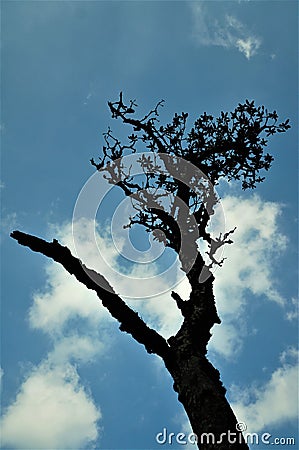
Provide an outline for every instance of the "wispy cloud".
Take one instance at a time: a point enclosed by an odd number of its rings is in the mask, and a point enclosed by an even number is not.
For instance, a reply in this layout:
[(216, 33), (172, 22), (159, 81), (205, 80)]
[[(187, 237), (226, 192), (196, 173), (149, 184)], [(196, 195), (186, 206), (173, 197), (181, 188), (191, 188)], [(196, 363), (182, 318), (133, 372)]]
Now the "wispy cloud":
[(253, 385), (249, 387), (239, 387), (233, 386), (231, 390), (231, 396), (233, 400), (232, 406), (239, 420), (246, 423), (249, 432), (269, 431), (269, 428), (289, 421), (296, 420), (298, 412), (298, 352), (295, 348), (291, 347), (283, 352), (280, 358), (281, 364), (272, 374), (268, 382), (257, 387)]
[[(0, 227), (3, 234), (9, 235), (9, 234), (13, 229), (17, 227), (18, 223), (18, 217), (16, 212), (12, 212), (2, 216), (1, 221), (1, 227)], [(0, 186), (0, 187), (4, 188), (4, 184)]]
[(233, 15), (225, 14), (216, 18), (209, 10), (208, 6), (203, 1), (189, 2), (192, 11), (194, 26), (193, 32), (195, 40), (199, 45), (210, 46), (219, 46), (228, 49), (237, 48), (248, 60), (256, 55), (261, 45), (261, 38), (250, 32), (244, 24)]
[(286, 314), (286, 317), (288, 321), (298, 320), (299, 313), (298, 302), (298, 298), (292, 298), (290, 302), (289, 303), (289, 309)]

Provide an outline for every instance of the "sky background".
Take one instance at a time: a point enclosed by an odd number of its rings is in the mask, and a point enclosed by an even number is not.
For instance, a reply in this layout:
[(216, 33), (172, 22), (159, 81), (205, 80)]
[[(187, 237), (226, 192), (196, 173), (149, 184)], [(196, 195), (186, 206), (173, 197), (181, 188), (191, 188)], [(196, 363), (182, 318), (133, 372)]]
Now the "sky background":
[[(270, 442), (276, 437), (297, 437), (298, 335), (297, 285), (298, 75), (298, 5), (296, 1), (217, 1), (177, 2), (27, 1), (3, 1), (1, 5), (2, 83), (1, 139), (2, 157), (1, 183), (2, 201), (1, 241), (2, 263), (1, 328), (2, 449), (64, 449), (68, 448), (157, 449), (156, 434), (166, 428), (170, 432), (190, 432), (186, 416), (172, 388), (172, 382), (160, 360), (119, 330), (117, 324), (103, 309), (95, 296), (44, 257), (19, 246), (8, 235), (15, 228), (49, 239), (55, 237), (73, 248), (71, 223), (77, 198), (84, 185), (94, 172), (88, 160), (99, 155), (103, 144), (102, 134), (109, 124), (120, 137), (127, 132), (108, 116), (107, 100), (116, 100), (121, 89), (127, 100), (136, 98), (141, 116), (163, 98), (166, 104), (161, 113), (161, 122), (169, 122), (175, 112), (189, 112), (189, 126), (204, 111), (217, 116), (221, 110), (230, 111), (247, 98), (278, 112), (280, 119), (290, 118), (292, 129), (271, 139), (268, 147), (276, 159), (264, 183), (253, 192), (243, 192), (239, 185), (222, 184), (219, 189), (228, 230), (237, 225), (233, 245), (225, 249), (226, 263), (216, 272), (215, 293), (222, 325), (214, 328), (208, 355), (219, 370), (238, 420), (247, 423), (248, 431), (271, 434)], [(116, 234), (114, 242), (108, 237), (118, 195), (111, 193), (114, 201), (104, 203), (98, 213), (97, 242), (106, 264), (99, 257), (98, 249), (89, 243), (90, 221), (78, 223), (80, 247), (85, 261), (105, 275), (109, 265), (120, 271), (116, 242), (121, 251), (127, 244)], [(127, 301), (167, 338), (179, 327), (180, 317), (166, 292), (159, 297)], [(109, 280), (120, 292), (133, 275), (150, 277), (158, 274), (158, 267), (143, 268), (129, 268), (126, 280), (112, 276)], [(187, 299), (189, 286), (183, 281), (176, 290)], [(173, 287), (158, 277), (156, 281), (162, 293)], [(134, 241), (140, 251), (145, 249), (140, 230)], [(149, 283), (144, 281), (145, 296), (149, 294)], [(137, 284), (131, 283), (133, 296)], [(178, 448), (165, 443), (164, 448)], [(261, 443), (258, 449), (269, 448)]]

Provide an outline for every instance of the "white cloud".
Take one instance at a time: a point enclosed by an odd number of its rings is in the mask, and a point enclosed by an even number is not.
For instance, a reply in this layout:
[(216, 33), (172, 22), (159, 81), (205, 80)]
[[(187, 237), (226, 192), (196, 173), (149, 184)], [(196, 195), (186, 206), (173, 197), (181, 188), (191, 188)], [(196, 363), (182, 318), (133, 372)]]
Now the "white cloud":
[[(88, 327), (95, 333), (98, 328), (101, 321), (104, 322), (110, 321), (111, 317), (94, 292), (87, 289), (84, 285), (80, 283), (62, 267), (53, 261), (47, 263), (46, 268), (46, 285), (44, 289), (34, 294), (34, 300), (31, 308), (29, 312), (29, 323), (33, 328), (42, 330), (54, 337), (65, 332), (65, 328), (71, 319), (80, 319), (88, 322)], [(90, 238), (90, 227), (83, 223), (80, 229), (80, 241), (84, 254), (80, 253), (85, 264), (100, 270), (102, 264), (96, 246)], [(51, 232), (55, 236), (65, 245), (66, 245), (75, 253), (71, 224), (64, 224), (64, 227), (53, 226)], [(105, 256), (108, 261), (108, 265), (113, 265), (117, 255), (115, 249), (107, 244), (104, 237), (98, 236), (99, 243)]]
[[(222, 269), (217, 272), (216, 283), (216, 292), (221, 302), (220, 307), (224, 312), (228, 312), (241, 304), (238, 298), (248, 290), (255, 295), (265, 295), (268, 299), (283, 305), (285, 301), (278, 292), (273, 277), (273, 264), (277, 256), (286, 249), (287, 239), (280, 231), (278, 227), (278, 219), (282, 210), (281, 205), (271, 202), (265, 202), (256, 194), (246, 199), (235, 196), (227, 196), (221, 200), (226, 217), (226, 229), (231, 229), (235, 226), (237, 227), (232, 236), (234, 244), (225, 246), (225, 254), (227, 260)], [(232, 287), (240, 293), (229, 301), (222, 302), (223, 290), (230, 291)]]
[[(38, 366), (33, 368), (21, 385), (15, 400), (3, 413), (2, 422), (2, 440), (4, 444), (19, 448), (59, 449), (64, 448), (91, 448), (98, 437), (97, 421), (101, 419), (100, 408), (94, 404), (90, 394), (86, 392), (80, 382), (76, 367), (94, 361), (95, 357), (106, 351), (109, 344), (105, 342), (107, 324), (111, 323), (110, 315), (102, 306), (96, 295), (81, 285), (58, 264), (51, 262), (46, 263), (46, 286), (39, 292), (34, 294), (28, 318), (31, 327), (44, 332), (51, 338), (53, 349)], [(67, 224), (55, 230), (57, 235), (73, 249), (71, 224)], [(86, 239), (86, 254), (91, 253), (90, 248)], [(83, 238), (88, 238), (82, 229)], [(72, 329), (68, 326), (72, 319)]]
[(240, 22), (235, 16), (226, 14), (216, 19), (212, 13), (211, 14), (205, 2), (200, 1), (195, 2), (190, 2), (194, 23), (194, 37), (200, 45), (209, 46), (218, 46), (229, 49), (230, 48), (236, 48), (249, 59), (256, 54), (261, 45), (261, 39), (248, 31), (245, 25)]
[[(2, 216), (1, 221), (1, 229), (2, 233), (8, 236), (12, 231), (13, 230), (17, 227), (18, 223), (18, 219), (16, 211)], [(4, 187), (4, 184), (3, 186), (0, 187)]]
[[(82, 286), (59, 265), (48, 261), (46, 268), (46, 284), (43, 290), (34, 294), (34, 300), (29, 313), (29, 325), (49, 335), (53, 344), (53, 349), (41, 363), (33, 369), (21, 386), (16, 399), (3, 414), (3, 429), (4, 443), (18, 447), (20, 442), (31, 448), (78, 448), (86, 444), (91, 446), (98, 436), (96, 423), (101, 417), (100, 411), (81, 385), (75, 367), (94, 360), (96, 356), (107, 350), (107, 341), (104, 334), (112, 320), (95, 294)], [(284, 306), (284, 300), (273, 285), (272, 265), (275, 254), (285, 250), (286, 240), (276, 227), (281, 206), (268, 202), (263, 202), (257, 195), (245, 200), (237, 197), (228, 196), (222, 200), (227, 222), (227, 229), (238, 227), (233, 237), (235, 244), (227, 246), (225, 252), (228, 259), (223, 268), (216, 273), (215, 292), (218, 308), (223, 321), (222, 327), (216, 327), (210, 348), (227, 357), (237, 353), (241, 347), (244, 336), (240, 331), (242, 312), (247, 300), (247, 293), (263, 296)], [(139, 285), (131, 282), (131, 276), (137, 276), (142, 279), (143, 274), (149, 277), (156, 274), (155, 265), (148, 268), (143, 264), (128, 270), (125, 277), (118, 277), (118, 252), (114, 244), (107, 239), (105, 229), (101, 228), (101, 234), (96, 233), (96, 241), (104, 257), (99, 259), (99, 252), (90, 233), (94, 233), (94, 223), (82, 223), (79, 228), (80, 257), (89, 267), (93, 267), (105, 276), (117, 292), (123, 288), (122, 283), (132, 290), (132, 296), (141, 290)], [(175, 281), (156, 278), (161, 295), (143, 299), (131, 299), (127, 302), (166, 338), (178, 331), (183, 318), (166, 288), (172, 289)], [(74, 250), (71, 224), (67, 224), (51, 231), (59, 240)], [(191, 290), (186, 277), (175, 289), (183, 299), (187, 299)], [(75, 319), (79, 329), (70, 331), (68, 324)], [(288, 369), (283, 369), (288, 377), (294, 377)], [(125, 246), (121, 240), (117, 245), (121, 250)], [(279, 380), (283, 373), (279, 372), (275, 377)], [(145, 294), (148, 286), (142, 281)], [(73, 415), (70, 405), (78, 411)]]
[(228, 359), (229, 359), (238, 354), (242, 348), (243, 339), (245, 334), (244, 327), (241, 326), (241, 322), (245, 322), (240, 320), (237, 324), (230, 318), (225, 317), (221, 316), (222, 322), (221, 327), (215, 326), (213, 329), (212, 334), (212, 338), (209, 344), (209, 351), (215, 352)]
[(253, 36), (249, 36), (248, 38), (244, 39), (237, 39), (235, 43), (235, 45), (239, 50), (239, 51), (243, 53), (247, 59), (249, 59), (254, 55), (256, 54), (260, 46), (260, 40), (257, 38)]
[[(276, 289), (273, 273), (273, 258), (285, 250), (286, 239), (278, 230), (277, 220), (281, 211), (280, 205), (269, 202), (264, 202), (256, 195), (246, 199), (229, 195), (222, 199), (222, 204), (226, 217), (226, 226), (228, 230), (238, 226), (233, 236), (234, 244), (225, 246), (225, 255), (227, 259), (222, 268), (215, 272), (215, 293), (218, 310), (223, 322), (221, 326), (215, 326), (210, 348), (228, 357), (234, 354), (239, 350), (246, 331), (246, 324), (241, 320), (249, 293), (266, 298), (283, 306), (285, 301)], [(33, 327), (41, 329), (52, 335), (62, 331), (71, 317), (84, 318), (94, 330), (111, 319), (95, 295), (69, 275), (59, 265), (50, 263), (47, 267), (47, 289), (42, 293), (35, 294), (33, 306), (30, 311), (30, 323)], [(106, 230), (102, 228), (101, 235), (96, 233), (96, 241), (103, 257), (99, 257), (98, 249), (90, 237), (94, 232), (94, 223), (82, 223), (76, 233), (80, 235), (80, 256), (85, 263), (97, 270), (105, 276), (117, 292), (131, 289), (131, 296), (140, 291), (141, 284), (145, 295), (150, 291), (151, 275), (155, 275), (154, 265), (148, 269), (144, 263), (127, 271), (126, 277), (118, 277), (117, 250), (113, 242), (108, 240)], [(128, 303), (137, 310), (166, 337), (176, 332), (182, 322), (182, 317), (170, 295), (175, 280), (168, 280), (170, 284), (156, 277), (157, 290), (165, 294), (143, 299), (127, 299)], [(73, 250), (72, 230), (69, 224), (53, 232), (59, 239)], [(187, 299), (190, 291), (189, 284), (185, 277), (175, 289), (183, 298)], [(132, 276), (137, 276), (142, 282), (132, 282)], [(125, 244), (121, 241), (117, 246), (122, 250)], [(143, 275), (149, 277), (148, 280), (142, 280)], [(111, 266), (116, 271), (111, 271)]]
[(287, 311), (286, 316), (287, 320), (291, 322), (291, 321), (296, 320), (298, 319), (299, 313), (298, 302), (298, 298), (292, 298), (289, 304), (290, 309)]
[(298, 349), (293, 346), (289, 346), (288, 348), (281, 353), (280, 358), (279, 358), (281, 363), (285, 365), (285, 364), (289, 364), (295, 361), (298, 363), (298, 358), (299, 356)]
[(62, 366), (52, 365), (47, 359), (39, 367), (35, 368), (22, 385), (20, 390), (15, 400), (4, 413), (1, 424), (2, 444), (18, 448), (42, 449), (83, 448), (87, 445), (90, 449), (92, 444), (97, 439), (98, 435), (97, 421), (101, 418), (101, 414), (88, 393), (80, 386), (79, 377), (74, 367), (68, 364)]
[[(192, 430), (190, 422), (185, 412), (183, 411), (182, 413), (177, 415), (173, 420), (173, 421), (179, 425), (179, 433), (183, 433), (184, 435), (185, 436), (180, 436), (180, 441), (185, 443), (181, 443), (181, 444), (185, 450), (194, 450), (196, 449), (195, 442), (195, 436), (193, 430)], [(176, 438), (175, 436), (171, 442), (176, 445)], [(169, 441), (169, 433), (167, 437), (168, 439), (168, 443)]]
[(42, 330), (47, 333), (54, 335), (63, 333), (65, 327), (70, 319), (77, 318), (88, 320), (90, 326), (94, 328), (98, 324), (102, 317), (109, 318), (108, 314), (101, 304), (95, 293), (88, 290), (82, 285), (72, 276), (67, 273), (61, 266), (51, 262), (46, 266), (47, 282), (46, 290), (34, 294), (34, 301), (29, 313), (29, 320), (30, 324), (33, 328)]
[(76, 334), (69, 335), (60, 339), (55, 342), (55, 345), (53, 350), (50, 354), (51, 361), (57, 365), (63, 364), (67, 361), (76, 361), (77, 364), (81, 364), (88, 363), (93, 361), (95, 357), (103, 353), (108, 345), (99, 340), (98, 336), (95, 335), (95, 333), (91, 333), (91, 336), (83, 336)]
[[(275, 283), (274, 264), (275, 258), (285, 251), (287, 243), (286, 237), (281, 233), (278, 227), (278, 220), (282, 209), (281, 205), (271, 202), (265, 202), (256, 194), (246, 199), (228, 194), (221, 202), (226, 218), (226, 230), (237, 228), (232, 237), (234, 244), (225, 246), (224, 254), (227, 258), (222, 268), (215, 271), (215, 294), (218, 311), (222, 319), (222, 325), (214, 327), (209, 349), (225, 357), (230, 358), (238, 353), (242, 347), (242, 343), (247, 333), (253, 333), (244, 316), (245, 307), (252, 295), (261, 297), (261, 301), (269, 300), (277, 303), (282, 307), (286, 307), (286, 301), (280, 294)], [(167, 338), (178, 330), (182, 321), (182, 317), (168, 291), (161, 295), (143, 299), (128, 299), (127, 302), (135, 309), (140, 312), (147, 322)], [(169, 283), (169, 290), (174, 289), (183, 299), (188, 299), (190, 287), (186, 277), (174, 288)], [(134, 291), (134, 286), (130, 279), (131, 271), (124, 283)], [(167, 283), (160, 281), (160, 292), (168, 288)], [(141, 263), (138, 269), (140, 278), (145, 270)], [(217, 217), (212, 231), (218, 236), (217, 223)], [(108, 280), (118, 289), (118, 279)]]
[(231, 394), (233, 401), (231, 405), (239, 421), (246, 422), (248, 432), (271, 431), (269, 427), (273, 427), (289, 421), (296, 421), (298, 414), (298, 353), (295, 349), (291, 347), (282, 354), (280, 359), (283, 365), (276, 369), (272, 374), (268, 382), (261, 386), (257, 387), (253, 386), (239, 388), (235, 386), (232, 387)]
[[(134, 309), (141, 312), (143, 317), (146, 319), (147, 323), (158, 331), (163, 337), (168, 338), (176, 333), (180, 328), (183, 318), (180, 311), (176, 306), (175, 302), (172, 298), (169, 291), (164, 294), (142, 300), (127, 300), (127, 303)], [(188, 281), (186, 278), (179, 283), (174, 289), (183, 299), (188, 299), (190, 291), (190, 286)], [(167, 284), (163, 287), (166, 288)]]
[[(279, 293), (275, 284), (273, 270), (275, 258), (285, 250), (287, 242), (285, 236), (278, 230), (278, 221), (281, 211), (281, 205), (270, 202), (264, 202), (257, 194), (246, 199), (228, 194), (221, 202), (226, 218), (226, 230), (237, 228), (232, 237), (234, 244), (225, 246), (225, 255), (227, 259), (222, 268), (217, 270), (215, 274), (215, 295), (218, 309), (223, 322), (221, 326), (215, 326), (209, 349), (229, 358), (237, 353), (241, 349), (243, 340), (247, 332), (247, 324), (243, 317), (246, 304), (249, 294), (276, 302), (283, 307), (286, 301)], [(165, 294), (143, 299), (127, 299), (128, 303), (141, 314), (150, 325), (155, 327), (164, 337), (168, 337), (177, 331), (182, 321), (182, 317), (173, 300), (170, 296), (170, 290), (173, 289), (180, 294), (182, 298), (188, 299), (190, 288), (188, 281), (185, 277), (177, 286), (173, 287), (175, 280), (161, 280), (158, 276), (154, 281), (157, 285), (157, 290)], [(97, 250), (90, 243), (90, 239), (86, 239), (85, 234), (90, 235), (91, 231), (87, 225), (81, 229), (82, 235), (82, 258), (104, 275), (115, 288), (117, 292), (121, 292), (125, 289), (130, 291), (132, 297), (139, 292), (141, 284), (146, 296), (151, 290), (151, 275), (155, 275), (155, 266), (148, 268), (143, 264), (128, 271), (125, 277), (118, 277), (116, 273), (107, 271), (107, 265), (99, 258)], [(97, 236), (97, 241), (103, 251), (104, 257), (108, 264), (117, 270), (117, 252), (115, 247), (101, 236)], [(64, 241), (70, 246), (70, 230), (64, 234)], [(132, 281), (132, 276), (138, 276), (143, 283)], [(80, 314), (81, 292), (78, 298), (78, 314)], [(123, 249), (126, 243), (122, 242), (118, 245)], [(217, 236), (217, 223), (213, 227)], [(104, 229), (101, 234), (106, 235)], [(92, 316), (96, 311), (92, 309)], [(57, 305), (61, 305), (60, 299)], [(41, 317), (46, 316), (42, 312)]]
[(281, 213), (281, 205), (271, 202), (264, 202), (257, 194), (245, 199), (235, 196), (229, 195), (221, 199), (226, 218), (226, 229), (230, 230), (237, 226), (237, 228), (232, 236), (233, 244), (225, 246), (224, 253), (227, 258), (222, 268), (215, 273), (215, 294), (218, 310), (223, 322), (220, 327), (216, 325), (213, 330), (213, 336), (209, 348), (227, 357), (231, 357), (241, 348), (241, 344), (246, 332), (247, 325), (244, 320), (244, 309), (248, 300), (249, 294), (278, 303), (282, 308), (287, 303), (277, 290), (274, 273), (274, 266), (275, 258), (286, 250), (287, 238), (280, 232), (277, 221)]
[[(46, 283), (43, 289), (34, 294), (28, 318), (31, 327), (44, 332), (51, 338), (53, 349), (39, 365), (32, 370), (20, 387), (19, 392), (15, 400), (2, 415), (3, 443), (17, 447), (38, 448), (82, 448), (86, 443), (90, 448), (98, 436), (96, 423), (101, 417), (100, 408), (94, 405), (92, 398), (85, 392), (75, 367), (92, 361), (108, 349), (109, 344), (106, 338), (107, 327), (113, 320), (95, 294), (88, 290), (58, 264), (48, 261), (46, 265)], [(105, 229), (101, 228), (101, 235), (96, 233), (96, 246), (90, 232), (94, 233), (94, 223), (82, 222), (76, 229), (79, 236), (80, 256), (88, 266), (94, 268), (104, 275), (114, 275), (109, 280), (116, 290), (122, 289), (121, 283), (126, 284), (134, 290), (135, 284), (130, 281), (130, 276), (155, 275), (154, 266), (149, 270), (142, 265), (127, 272), (127, 277), (117, 277), (117, 249), (113, 243), (108, 240)], [(174, 323), (178, 327), (181, 320), (180, 314), (168, 295), (164, 294), (163, 298), (156, 297), (145, 303), (142, 309), (151, 320), (165, 319), (165, 323), (161, 321), (161, 327), (165, 333), (172, 332)], [(58, 227), (52, 227), (51, 233), (74, 252), (74, 247), (71, 223)], [(130, 300), (134, 309), (144, 301)], [(161, 293), (168, 287), (161, 283)], [(122, 249), (122, 242), (118, 242), (118, 248)], [(99, 257), (98, 246), (103, 257)], [(77, 329), (73, 327), (75, 318)], [(110, 271), (112, 266), (116, 271)], [(72, 322), (72, 329), (68, 326)]]
[(87, 105), (89, 101), (92, 96), (92, 94), (90, 91), (86, 96), (83, 104), (86, 105)]

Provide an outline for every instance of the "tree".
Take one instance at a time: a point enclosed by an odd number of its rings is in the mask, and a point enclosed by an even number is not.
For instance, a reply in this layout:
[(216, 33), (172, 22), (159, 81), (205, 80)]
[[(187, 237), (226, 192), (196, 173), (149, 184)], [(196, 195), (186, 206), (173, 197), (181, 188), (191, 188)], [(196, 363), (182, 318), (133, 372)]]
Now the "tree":
[[(65, 247), (54, 238), (52, 243), (19, 231), (12, 232), (11, 236), (21, 244), (58, 262), (88, 288), (94, 290), (103, 304), (120, 324), (120, 330), (128, 333), (149, 352), (162, 358), (174, 381), (174, 389), (188, 416), (194, 433), (198, 436), (201, 449), (248, 449), (241, 432), (236, 429), (237, 420), (225, 396), (226, 391), (221, 381), (219, 372), (206, 357), (207, 345), (211, 336), (211, 328), (221, 322), (217, 312), (213, 290), (213, 266), (222, 265), (224, 260), (217, 257), (216, 252), (226, 244), (232, 244), (231, 235), (235, 230), (227, 231), (214, 238), (207, 229), (218, 201), (214, 188), (221, 178), (241, 181), (242, 189), (252, 189), (265, 179), (259, 173), (270, 168), (274, 157), (264, 151), (269, 136), (284, 132), (290, 127), (289, 120), (279, 123), (276, 111), (270, 112), (262, 106), (256, 107), (253, 101), (239, 104), (231, 114), (222, 112), (219, 118), (203, 113), (195, 122), (190, 131), (186, 131), (188, 113), (175, 114), (171, 123), (164, 126), (159, 125), (159, 108), (163, 106), (162, 100), (143, 118), (136, 118), (135, 101), (125, 104), (121, 93), (117, 102), (108, 102), (112, 118), (119, 119), (130, 128), (132, 133), (125, 144), (115, 137), (110, 128), (104, 135), (105, 144), (99, 161), (91, 160), (91, 164), (104, 175), (108, 183), (121, 189), (124, 195), (131, 198), (134, 213), (123, 226), (131, 228), (136, 224), (141, 225), (160, 242), (177, 254), (181, 267), (190, 284), (191, 292), (188, 300), (184, 300), (173, 290), (171, 295), (183, 318), (182, 325), (175, 335), (166, 340), (157, 332), (148, 326), (138, 314), (127, 305), (103, 276), (88, 268)], [(140, 167), (142, 176), (135, 177), (124, 156), (133, 154)], [(208, 262), (198, 246), (199, 240), (206, 241)]]

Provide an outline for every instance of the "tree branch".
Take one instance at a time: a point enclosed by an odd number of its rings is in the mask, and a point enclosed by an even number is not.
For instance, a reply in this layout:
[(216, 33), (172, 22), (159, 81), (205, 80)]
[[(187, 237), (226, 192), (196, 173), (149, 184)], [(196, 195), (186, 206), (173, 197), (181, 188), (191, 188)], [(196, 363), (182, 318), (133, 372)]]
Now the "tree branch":
[(137, 131), (143, 130), (153, 141), (157, 146), (158, 152), (167, 153), (165, 145), (155, 134), (156, 128), (152, 126), (153, 119), (149, 119), (150, 115), (158, 116), (158, 107), (163, 104), (163, 100), (159, 102), (153, 110), (140, 120), (131, 118), (125, 114), (131, 114), (135, 112), (131, 107), (127, 108), (123, 103), (122, 98), (122, 93), (120, 93), (120, 100), (116, 102), (107, 102), (114, 119), (120, 117), (124, 123), (128, 124), (134, 127), (134, 130)]
[(147, 326), (143, 320), (139, 317), (138, 313), (132, 310), (115, 292), (108, 282), (102, 275), (91, 269), (89, 269), (77, 258), (73, 256), (71, 252), (67, 247), (63, 246), (54, 238), (52, 242), (48, 242), (35, 236), (18, 231), (13, 231), (10, 236), (20, 244), (29, 248), (33, 251), (41, 253), (59, 263), (72, 275), (89, 289), (94, 290), (104, 306), (117, 321), (120, 322), (120, 330), (129, 333), (139, 343), (145, 346), (148, 353), (154, 353), (160, 356), (165, 362), (169, 360), (170, 356), (170, 349), (165, 339), (159, 333)]

